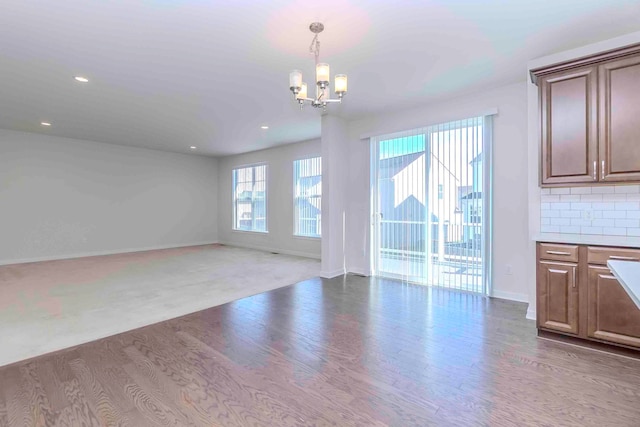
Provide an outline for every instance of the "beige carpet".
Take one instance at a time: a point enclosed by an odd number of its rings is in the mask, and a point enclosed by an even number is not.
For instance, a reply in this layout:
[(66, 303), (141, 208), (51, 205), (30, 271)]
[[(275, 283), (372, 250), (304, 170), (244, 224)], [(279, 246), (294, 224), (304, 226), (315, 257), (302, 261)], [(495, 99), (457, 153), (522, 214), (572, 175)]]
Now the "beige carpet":
[(301, 281), (319, 275), (320, 262), (316, 260), (219, 245), (193, 247), (5, 266), (0, 266), (0, 366), (119, 333), (204, 309)]

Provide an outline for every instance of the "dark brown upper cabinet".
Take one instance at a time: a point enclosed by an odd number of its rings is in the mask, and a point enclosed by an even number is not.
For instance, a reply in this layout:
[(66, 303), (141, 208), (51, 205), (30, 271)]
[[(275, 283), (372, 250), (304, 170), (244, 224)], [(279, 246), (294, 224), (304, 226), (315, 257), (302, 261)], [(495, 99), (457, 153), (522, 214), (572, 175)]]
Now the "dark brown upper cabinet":
[(559, 72), (545, 76), (539, 81), (540, 93), (542, 138), (541, 183), (546, 184), (591, 183), (597, 180), (597, 104), (597, 66), (591, 66), (573, 70)]
[(532, 79), (539, 87), (539, 111), (541, 138), (540, 183), (543, 187), (640, 182), (640, 45), (636, 45), (530, 71)]
[(601, 169), (601, 180), (608, 182), (640, 181), (640, 55), (609, 62), (599, 66), (600, 104), (600, 136), (599, 141)]

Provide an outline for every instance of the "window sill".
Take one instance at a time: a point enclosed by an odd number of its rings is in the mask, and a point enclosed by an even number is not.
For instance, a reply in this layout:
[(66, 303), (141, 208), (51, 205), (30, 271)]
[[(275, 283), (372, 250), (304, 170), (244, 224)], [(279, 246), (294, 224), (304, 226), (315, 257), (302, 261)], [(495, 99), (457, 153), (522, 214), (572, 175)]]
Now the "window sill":
[(306, 240), (319, 241), (323, 237), (319, 236), (313, 236), (295, 235), (294, 233), (293, 238), (297, 239)]
[(232, 229), (232, 232), (244, 233), (259, 234), (264, 235), (269, 234), (269, 231), (247, 230)]

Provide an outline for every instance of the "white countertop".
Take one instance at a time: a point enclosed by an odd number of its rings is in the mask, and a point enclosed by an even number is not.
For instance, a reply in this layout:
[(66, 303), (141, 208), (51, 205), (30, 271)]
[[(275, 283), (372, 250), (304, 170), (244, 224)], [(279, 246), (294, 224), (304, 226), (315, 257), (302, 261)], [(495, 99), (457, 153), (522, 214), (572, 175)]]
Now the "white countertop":
[(640, 310), (640, 262), (621, 261), (617, 261), (608, 261), (608, 266), (616, 278), (625, 289), (638, 308)]
[(640, 237), (620, 236), (598, 235), (575, 234), (553, 233), (541, 233), (534, 236), (534, 241), (540, 242), (555, 243), (580, 244), (587, 245), (607, 246), (620, 247), (640, 248)]

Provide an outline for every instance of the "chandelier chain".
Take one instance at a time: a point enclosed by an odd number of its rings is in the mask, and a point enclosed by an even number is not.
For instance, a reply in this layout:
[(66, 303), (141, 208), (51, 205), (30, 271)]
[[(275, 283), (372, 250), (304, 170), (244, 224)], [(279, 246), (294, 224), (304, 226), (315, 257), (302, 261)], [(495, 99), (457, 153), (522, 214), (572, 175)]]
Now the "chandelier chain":
[(318, 39), (318, 34), (316, 34), (313, 39), (309, 48), (309, 52), (315, 56), (315, 62), (317, 66), (317, 64), (319, 59), (320, 49), (320, 43)]

